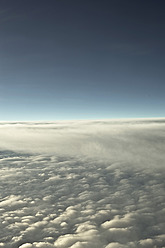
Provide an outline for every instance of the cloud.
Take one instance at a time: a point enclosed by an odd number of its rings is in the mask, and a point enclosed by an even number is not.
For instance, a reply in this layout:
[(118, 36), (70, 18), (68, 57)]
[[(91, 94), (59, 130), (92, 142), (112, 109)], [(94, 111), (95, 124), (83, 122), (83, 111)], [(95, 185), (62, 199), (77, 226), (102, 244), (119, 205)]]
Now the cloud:
[(163, 139), (165, 128), (164, 122), (155, 120), (128, 121), (111, 122), (109, 121), (54, 123), (3, 123), (0, 127), (1, 144), (0, 161), (0, 213), (1, 217), (0, 232), (0, 247), (11, 248), (45, 247), (66, 248), (98, 248), (103, 247), (107, 248), (142, 247), (165, 247), (165, 212), (164, 208), (165, 196), (164, 191), (165, 185), (164, 154), (163, 149), (165, 144)]
[(0, 128), (0, 133), (1, 141), (0, 146), (1, 150), (12, 150), (18, 152), (48, 154), (54, 154), (64, 156), (86, 156), (92, 158), (112, 160), (114, 162), (118, 157), (125, 162), (138, 163), (154, 165), (153, 162), (157, 161), (159, 165), (163, 165), (164, 159), (161, 152), (165, 149), (164, 140), (164, 130), (165, 122), (162, 120), (146, 120), (138, 121), (140, 120), (120, 121), (79, 121), (65, 122), (35, 123), (31, 122), (27, 123), (1, 123)]

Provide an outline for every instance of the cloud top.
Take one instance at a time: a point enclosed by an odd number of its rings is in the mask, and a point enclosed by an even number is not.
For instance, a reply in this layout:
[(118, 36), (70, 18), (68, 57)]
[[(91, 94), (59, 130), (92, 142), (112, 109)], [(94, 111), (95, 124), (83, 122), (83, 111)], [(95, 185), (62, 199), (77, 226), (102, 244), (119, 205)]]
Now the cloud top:
[(148, 164), (149, 159), (151, 166), (156, 161), (158, 161), (158, 165), (163, 164), (164, 158), (163, 160), (162, 152), (165, 148), (164, 140), (165, 136), (164, 132), (165, 126), (165, 119), (154, 119), (140, 120), (113, 121), (92, 121), (52, 122), (46, 123), (36, 122), (20, 123), (12, 122), (14, 123), (0, 122), (0, 135), (1, 139), (0, 148), (2, 150), (12, 150), (17, 152), (53, 154), (64, 156), (84, 156), (93, 158), (115, 159), (119, 156), (122, 161), (135, 162), (139, 162)]
[(0, 247), (11, 248), (96, 248), (127, 248), (165, 247), (165, 197), (164, 142), (165, 125), (164, 121), (159, 122), (153, 121), (129, 121), (112, 122), (108, 121), (53, 123), (4, 123), (0, 125), (1, 146), (0, 159), (0, 212), (1, 216), (0, 231)]

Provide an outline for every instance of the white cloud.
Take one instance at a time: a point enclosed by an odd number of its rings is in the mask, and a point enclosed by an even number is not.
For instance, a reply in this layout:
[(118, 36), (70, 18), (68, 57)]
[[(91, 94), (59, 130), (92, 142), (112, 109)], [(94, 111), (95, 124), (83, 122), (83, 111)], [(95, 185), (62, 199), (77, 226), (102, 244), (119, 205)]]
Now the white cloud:
[(21, 248), (29, 248), (33, 247), (33, 245), (29, 243), (25, 243), (27, 244), (24, 244), (18, 247)]
[(0, 213), (1, 217), (0, 232), (0, 247), (11, 248), (45, 247), (66, 248), (114, 248), (165, 247), (165, 194), (164, 190), (165, 186), (164, 153), (165, 147), (164, 136), (165, 126), (163, 121), (149, 120), (151, 121), (109, 122), (88, 122), (52, 123), (47, 124), (37, 123), (12, 124), (8, 123), (0, 125), (1, 150), (0, 155)]
[(127, 248), (127, 246), (125, 245), (123, 245), (117, 242), (113, 242), (111, 243), (104, 248)]

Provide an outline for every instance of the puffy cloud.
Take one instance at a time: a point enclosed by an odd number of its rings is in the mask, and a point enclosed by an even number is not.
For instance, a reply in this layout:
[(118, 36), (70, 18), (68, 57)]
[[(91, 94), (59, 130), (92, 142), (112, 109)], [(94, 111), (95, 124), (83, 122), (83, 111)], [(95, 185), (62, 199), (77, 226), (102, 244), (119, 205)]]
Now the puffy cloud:
[(140, 242), (139, 242), (142, 247), (146, 247), (147, 248), (155, 246), (154, 245), (154, 241), (152, 239), (149, 238), (144, 240), (140, 240)]
[(33, 246), (33, 245), (29, 243), (25, 243), (27, 244), (24, 244), (18, 247), (21, 248), (32, 248)]
[(117, 215), (112, 220), (104, 222), (102, 225), (103, 228), (125, 228), (131, 226), (132, 226), (134, 221), (133, 217), (133, 215), (131, 219), (131, 215), (133, 214), (126, 214), (123, 218)]
[(117, 242), (113, 242), (109, 244), (104, 248), (127, 248), (127, 246), (125, 245), (123, 245)]
[(165, 247), (165, 197), (164, 190), (165, 186), (164, 153), (165, 144), (164, 139), (165, 128), (164, 120), (145, 120), (141, 121), (121, 121), (117, 122), (104, 121), (53, 123), (6, 123), (0, 124), (1, 149), (0, 154), (0, 213), (1, 217), (0, 230), (0, 247), (11, 248), (45, 247), (64, 248), (114, 248)]

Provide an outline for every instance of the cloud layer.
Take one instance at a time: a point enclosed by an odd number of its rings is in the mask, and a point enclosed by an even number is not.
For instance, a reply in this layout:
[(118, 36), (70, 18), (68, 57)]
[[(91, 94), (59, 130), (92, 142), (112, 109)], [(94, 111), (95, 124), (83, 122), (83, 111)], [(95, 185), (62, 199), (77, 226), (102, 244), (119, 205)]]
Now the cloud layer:
[(51, 247), (58, 248), (119, 248), (130, 247), (134, 248), (141, 247), (165, 247), (165, 171), (164, 167), (165, 135), (165, 120), (135, 120), (133, 121), (111, 121), (44, 123), (1, 123), (0, 128), (1, 146), (0, 159), (0, 214), (1, 218), (0, 227), (0, 247), (11, 248)]

